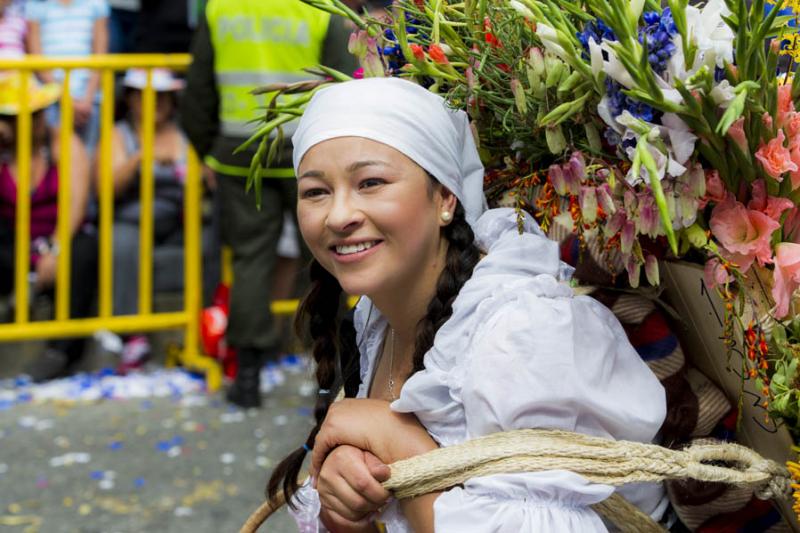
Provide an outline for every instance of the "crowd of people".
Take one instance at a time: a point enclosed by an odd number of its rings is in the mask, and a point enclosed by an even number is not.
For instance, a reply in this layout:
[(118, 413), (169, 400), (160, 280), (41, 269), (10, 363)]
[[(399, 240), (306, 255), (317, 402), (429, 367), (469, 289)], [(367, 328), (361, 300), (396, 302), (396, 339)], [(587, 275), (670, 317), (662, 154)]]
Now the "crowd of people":
[[(239, 352), (240, 375), (229, 396), (233, 402), (248, 406), (259, 405), (258, 370), (265, 361), (277, 356), (282, 346), (267, 304), (276, 293), (283, 297), (297, 295), (293, 285), (304, 250), (295, 232), (295, 188), (291, 173), (267, 182), (264, 206), (259, 210), (252, 195), (244, 194), (244, 178), (253, 152), (234, 156), (233, 151), (249, 134), (247, 129), (261, 102), (248, 95), (250, 85), (234, 96), (243, 130), (230, 132), (230, 87), (219, 80), (219, 58), (234, 47), (214, 41), (211, 28), (226, 16), (285, 17), (290, 10), (309, 25), (331, 17), (299, 3), (285, 10), (289, 3), (187, 2), (147, 0), (0, 0), (0, 58), (19, 58), (28, 54), (81, 57), (109, 53), (193, 53), (195, 60), (188, 74), (155, 68), (152, 79), (157, 96), (154, 153), (154, 287), (156, 291), (182, 290), (183, 186), (190, 143), (204, 160), (205, 202), (212, 214), (204, 217), (204, 295), (208, 301), (219, 279), (219, 240), (232, 249), (234, 281), (231, 292), (228, 344)], [(132, 68), (117, 77), (115, 123), (111, 139), (113, 187), (115, 198), (113, 236), (114, 315), (136, 314), (138, 295), (142, 95), (147, 72)], [(98, 70), (72, 69), (68, 88), (74, 110), (72, 158), (72, 243), (71, 318), (85, 318), (96, 312), (96, 277), (97, 261), (97, 205), (100, 89)], [(37, 71), (31, 92), (33, 116), (31, 293), (47, 296), (53, 292), (58, 251), (56, 235), (60, 115), (59, 104), (64, 70)], [(13, 300), (14, 232), (16, 201), (16, 133), (18, 72), (0, 72), (0, 215), (0, 238), (4, 244), (0, 261), (0, 294)], [(259, 35), (262, 62), (251, 64), (254, 72), (293, 70), (291, 81), (307, 76), (301, 69), (323, 63), (351, 73), (357, 66), (346, 51), (350, 28), (338, 18), (318, 31), (319, 50), (278, 66), (281, 51), (269, 34)], [(37, 382), (69, 374), (86, 348), (84, 339), (50, 341), (42, 354), (25, 371)], [(119, 336), (116, 343), (121, 373), (141, 367), (152, 354), (146, 334)], [(382, 8), (391, 2), (356, 2), (351, 7)], [(253, 51), (254, 41), (244, 44)], [(292, 167), (284, 157), (284, 169)]]

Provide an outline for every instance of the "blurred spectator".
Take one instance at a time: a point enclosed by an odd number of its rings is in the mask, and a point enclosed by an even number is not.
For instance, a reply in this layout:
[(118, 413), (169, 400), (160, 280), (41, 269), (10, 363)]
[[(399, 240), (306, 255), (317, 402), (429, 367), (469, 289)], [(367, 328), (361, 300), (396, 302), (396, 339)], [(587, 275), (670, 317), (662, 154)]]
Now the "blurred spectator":
[[(146, 85), (147, 75), (144, 69), (131, 69), (126, 72), (123, 82), (129, 112), (127, 118), (117, 123), (112, 135), (112, 163), (116, 206), (114, 210), (114, 315), (136, 314), (138, 305), (140, 198), (140, 186), (142, 106), (142, 91)], [(153, 209), (154, 221), (154, 257), (160, 248), (183, 245), (183, 186), (185, 179), (188, 142), (174, 121), (177, 104), (176, 93), (183, 88), (184, 82), (174, 77), (169, 70), (154, 68), (152, 81), (157, 96), (155, 118), (154, 157), (154, 173), (155, 189)], [(141, 366), (150, 356), (149, 342), (143, 334), (124, 337), (120, 370), (124, 372)], [(182, 279), (178, 278), (179, 287), (170, 286), (171, 271), (181, 270), (174, 264), (168, 269), (154, 268), (154, 289), (159, 290), (175, 290), (182, 288)]]
[(0, 0), (0, 57), (19, 57), (25, 54), (25, 46), (27, 34), (25, 20), (19, 7), (13, 4), (12, 0)]
[[(266, 175), (263, 181), (262, 208), (257, 210), (253, 196), (245, 194), (245, 181), (254, 151), (233, 154), (234, 150), (254, 131), (253, 121), (269, 97), (250, 94), (253, 89), (267, 83), (303, 81), (311, 76), (302, 70), (320, 63), (351, 73), (357, 66), (347, 51), (348, 32), (342, 20), (302, 3), (283, 0), (210, 0), (192, 45), (193, 62), (189, 70), (181, 115), (182, 125), (195, 148), (217, 175), (216, 182), (222, 220), (222, 239), (233, 251), (233, 282), (230, 295), (230, 316), (226, 336), (228, 345), (236, 348), (239, 366), (236, 381), (227, 396), (230, 402), (246, 407), (260, 406), (259, 373), (265, 358), (276, 356), (280, 343), (269, 308), (277, 246), (282, 231), (284, 211), (295, 212), (296, 182), (291, 169), (291, 143), (287, 142), (277, 164), (278, 170)], [(287, 125), (286, 137), (292, 133)]]
[(140, 6), (140, 0), (107, 0), (110, 7), (109, 26), (109, 53), (132, 53), (135, 49), (135, 35), (138, 23)]
[[(46, 124), (43, 109), (58, 99), (60, 88), (57, 84), (40, 85), (34, 80), (30, 80), (33, 85), (29, 92), (32, 115), (31, 200), (30, 234), (31, 244), (31, 280), (34, 293), (51, 293), (54, 286), (59, 248), (56, 238), (57, 196), (61, 180), (58, 174), (58, 160), (60, 149), (57, 136), (52, 136)], [(70, 317), (84, 318), (89, 316), (95, 296), (97, 244), (95, 232), (83, 223), (89, 189), (88, 162), (83, 146), (74, 136), (71, 149), (71, 171), (69, 185), (71, 189), (70, 225), (72, 234), (70, 281)], [(14, 289), (14, 258), (15, 220), (17, 200), (17, 162), (16, 157), (19, 73), (6, 73), (0, 80), (0, 294), (9, 295)], [(25, 371), (36, 381), (42, 381), (63, 375), (83, 355), (84, 339), (49, 340), (45, 351)], [(16, 301), (15, 305), (28, 305), (29, 302)]]
[[(108, 26), (109, 7), (105, 0), (45, 0), (40, 2), (27, 2), (25, 11), (29, 24), (29, 53), (53, 56), (85, 56), (108, 53)], [(99, 70), (75, 69), (71, 74), (69, 91), (74, 101), (74, 127), (89, 152), (93, 153), (99, 134)], [(39, 73), (43, 82), (63, 81), (64, 76), (63, 69)], [(47, 110), (47, 123), (54, 128), (60, 125), (59, 106), (53, 106)]]
[(138, 25), (135, 35), (136, 51), (140, 53), (185, 53), (189, 51), (192, 35), (196, 26), (189, 23), (196, 19), (195, 2), (184, 0), (140, 0), (140, 20), (147, 22)]

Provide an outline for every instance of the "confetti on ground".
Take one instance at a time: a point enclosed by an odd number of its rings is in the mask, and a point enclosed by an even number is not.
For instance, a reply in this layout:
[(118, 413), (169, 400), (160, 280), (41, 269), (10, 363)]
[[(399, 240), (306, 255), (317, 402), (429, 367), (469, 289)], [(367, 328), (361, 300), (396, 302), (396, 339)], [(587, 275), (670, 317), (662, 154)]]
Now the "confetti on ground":
[[(122, 377), (101, 373), (73, 377), (37, 386), (22, 378), (0, 380), (0, 445), (3, 451), (0, 466), (0, 528), (17, 526), (13, 531), (77, 531), (90, 524), (93, 531), (119, 532), (162, 531), (185, 533), (200, 531), (237, 531), (261, 501), (269, 472), (287, 452), (308, 438), (314, 393), (306, 358), (286, 358), (281, 364), (266, 366), (262, 375), (265, 384), (264, 409), (243, 411), (229, 407), (221, 393), (207, 394), (201, 380), (181, 370), (162, 370)], [(272, 517), (266, 530), (279, 533), (296, 532), (296, 528), (285, 513)]]

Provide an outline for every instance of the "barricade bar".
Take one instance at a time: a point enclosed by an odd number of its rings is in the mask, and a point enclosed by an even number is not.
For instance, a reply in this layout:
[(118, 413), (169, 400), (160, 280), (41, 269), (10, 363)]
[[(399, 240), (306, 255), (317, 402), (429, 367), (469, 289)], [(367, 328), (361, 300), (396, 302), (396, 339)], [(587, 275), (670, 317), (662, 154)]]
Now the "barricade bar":
[[(71, 189), (72, 177), (73, 140), (74, 136), (73, 129), (74, 118), (73, 109), (73, 101), (68, 90), (62, 90), (60, 105), (60, 135), (58, 164), (57, 226), (56, 230), (58, 251), (56, 281), (56, 297), (55, 318), (59, 321), (65, 321), (69, 319), (70, 301), (70, 283), (72, 231), (72, 193)], [(64, 73), (63, 87), (70, 87), (71, 72), (67, 69)]]
[(18, 163), (17, 174), (17, 201), (15, 225), (15, 260), (14, 283), (16, 299), (22, 305), (17, 305), (15, 311), (15, 324), (26, 324), (29, 319), (29, 311), (28, 304), (30, 292), (28, 282), (30, 255), (30, 232), (31, 196), (29, 192), (31, 188), (32, 118), (30, 111), (29, 89), (31, 72), (22, 71), (18, 97), (20, 104), (20, 111), (17, 117), (17, 159)]
[(98, 271), (99, 283), (98, 306), (99, 316), (103, 318), (110, 317), (113, 312), (113, 229), (114, 201), (114, 190), (112, 164), (113, 157), (111, 143), (112, 132), (114, 127), (114, 71), (110, 69), (103, 69), (101, 76), (101, 89), (103, 96), (101, 107), (100, 127), (98, 192), (99, 200), (99, 240)]
[[(152, 69), (147, 69), (147, 82), (142, 95), (142, 107), (140, 185), (139, 247), (139, 253), (138, 314), (150, 314), (152, 309), (153, 269), (153, 253), (154, 211), (153, 207), (155, 182), (153, 165), (154, 159), (155, 113), (156, 98), (152, 85)], [(188, 286), (183, 289), (188, 291)]]
[(191, 64), (191, 54), (108, 54), (82, 57), (58, 56), (27, 55), (20, 58), (6, 58), (0, 59), (0, 70), (10, 70), (14, 69), (29, 70), (70, 69), (79, 68), (125, 70), (129, 68), (161, 68), (184, 69)]

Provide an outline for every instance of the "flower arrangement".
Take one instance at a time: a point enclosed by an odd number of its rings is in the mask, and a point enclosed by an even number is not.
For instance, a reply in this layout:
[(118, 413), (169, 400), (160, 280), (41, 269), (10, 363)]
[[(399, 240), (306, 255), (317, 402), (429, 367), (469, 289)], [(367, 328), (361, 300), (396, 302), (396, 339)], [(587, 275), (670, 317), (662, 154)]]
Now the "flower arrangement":
[[(794, 105), (800, 95), (800, 77), (793, 75), (796, 36), (791, 35), (792, 5), (773, 5), (761, 0), (710, 0), (699, 8), (685, 0), (668, 0), (666, 8), (654, 0), (467, 0), (457, 3), (444, 0), (401, 0), (387, 21), (362, 17), (337, 0), (302, 0), (350, 19), (357, 25), (349, 48), (363, 64), (353, 76), (403, 76), (445, 96), (452, 107), (467, 110), (487, 172), (485, 188), (490, 201), (504, 197), (535, 216), (545, 230), (556, 223), (618, 257), (631, 286), (659, 284), (658, 259), (683, 258), (704, 262), (706, 285), (717, 288), (726, 303), (726, 334), (732, 338), (738, 328), (747, 349), (742, 362), (744, 379), (755, 379), (769, 413), (800, 435), (800, 322), (792, 303), (800, 282), (800, 112)], [(288, 106), (276, 97), (266, 111), (265, 124), (247, 144), (261, 143), (253, 165), (269, 164), (281, 139), (280, 126), (298, 115), (298, 110), (320, 87), (352, 76), (324, 69), (322, 81), (264, 88), (280, 95), (298, 95)]]

